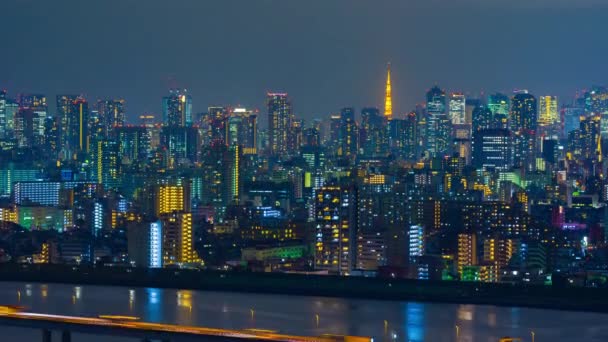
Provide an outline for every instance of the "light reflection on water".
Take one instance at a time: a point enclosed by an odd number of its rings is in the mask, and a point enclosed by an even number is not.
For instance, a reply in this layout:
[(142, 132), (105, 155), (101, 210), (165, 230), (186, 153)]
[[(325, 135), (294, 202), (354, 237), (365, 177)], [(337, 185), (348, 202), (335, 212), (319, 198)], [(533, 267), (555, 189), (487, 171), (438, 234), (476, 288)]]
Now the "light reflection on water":
[[(521, 308), (406, 302), (359, 300), (333, 298), (251, 294), (146, 288), (83, 286), (56, 284), (0, 283), (0, 304), (19, 304), (35, 312), (85, 316), (96, 316), (102, 314), (139, 316), (145, 321), (237, 329), (254, 328), (277, 330), (281, 332), (304, 335), (343, 334), (370, 336), (381, 342), (404, 341), (418, 342), (431, 341), (455, 341), (458, 333), (459, 342), (497, 342), (501, 336), (520, 337), (529, 342), (532, 329), (536, 334), (536, 341), (580, 341), (591, 342), (608, 341), (608, 315)], [(0, 327), (3, 342), (38, 340), (40, 332)], [(75, 336), (73, 342), (129, 342), (124, 339)]]

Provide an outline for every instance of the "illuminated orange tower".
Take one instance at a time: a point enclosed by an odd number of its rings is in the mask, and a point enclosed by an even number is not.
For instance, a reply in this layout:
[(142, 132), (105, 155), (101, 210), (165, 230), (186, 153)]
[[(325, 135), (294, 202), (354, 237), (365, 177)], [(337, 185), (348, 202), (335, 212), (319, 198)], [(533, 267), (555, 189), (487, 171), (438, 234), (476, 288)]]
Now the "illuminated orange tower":
[(392, 92), (390, 74), (390, 62), (388, 65), (387, 71), (387, 75), (385, 95), (385, 110), (384, 114), (387, 119), (391, 119), (392, 117)]

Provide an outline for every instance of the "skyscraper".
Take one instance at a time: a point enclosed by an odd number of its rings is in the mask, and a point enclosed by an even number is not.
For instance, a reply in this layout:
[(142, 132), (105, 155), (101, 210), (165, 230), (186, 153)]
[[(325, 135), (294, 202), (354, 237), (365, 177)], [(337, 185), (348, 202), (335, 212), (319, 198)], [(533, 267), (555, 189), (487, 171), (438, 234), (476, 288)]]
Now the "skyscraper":
[(390, 74), (390, 62), (388, 65), (387, 71), (387, 75), (385, 93), (385, 108), (384, 115), (387, 119), (391, 119), (393, 114), (392, 103), (392, 88)]
[(4, 139), (6, 136), (7, 129), (6, 112), (6, 94), (7, 94), (6, 90), (0, 90), (0, 139)]
[(286, 93), (268, 93), (267, 96), (268, 114), (269, 134), (270, 154), (274, 156), (283, 156), (287, 154), (288, 137), (292, 112), (291, 104)]
[(451, 122), (448, 117), (446, 111), (446, 99), (445, 92), (436, 85), (427, 92), (426, 97), (428, 119), (427, 120), (427, 149), (431, 156), (435, 156), (446, 152), (448, 148), (451, 135)]
[(105, 100), (99, 100), (97, 104), (97, 109), (99, 113), (101, 123), (103, 127), (104, 135), (108, 135), (113, 128), (122, 127), (125, 125), (125, 109), (124, 111), (125, 99), (107, 99)]
[(473, 133), (473, 141), (472, 148), (473, 152), (472, 159), (473, 165), (478, 169), (485, 171), (506, 171), (510, 169), (512, 165), (512, 136), (510, 131), (506, 129), (482, 129)]
[(94, 157), (95, 168), (98, 184), (103, 184), (106, 189), (116, 188), (120, 185), (121, 173), (120, 143), (116, 140), (101, 140), (96, 142)]
[(365, 157), (378, 157), (386, 155), (388, 148), (388, 144), (386, 124), (387, 120), (380, 113), (378, 109), (373, 107), (371, 108), (363, 108), (361, 112), (361, 124), (359, 138), (360, 136), (360, 146)]
[(488, 107), (493, 114), (494, 115), (502, 115), (508, 118), (510, 107), (510, 101), (508, 96), (500, 93), (496, 93), (488, 96)]
[(543, 126), (547, 126), (555, 124), (559, 122), (558, 104), (556, 96), (540, 96), (539, 99), (539, 104), (538, 125)]
[(526, 170), (531, 171), (535, 165), (536, 140), (537, 134), (537, 101), (534, 96), (524, 91), (516, 94), (511, 98), (510, 125), (511, 130), (514, 134), (514, 165)]
[(163, 97), (163, 122), (166, 126), (173, 127), (184, 127), (192, 125), (192, 99), (185, 89), (171, 89), (168, 96)]
[(68, 108), (66, 138), (68, 147), (71, 153), (74, 154), (81, 152), (88, 153), (90, 148), (89, 119), (88, 101), (82, 97), (78, 97), (71, 102)]
[(461, 93), (451, 93), (449, 97), (449, 115), (452, 124), (457, 125), (466, 123), (465, 115), (466, 113), (465, 109), (466, 105), (465, 95)]
[(357, 140), (358, 134), (357, 126), (355, 120), (355, 109), (348, 107), (350, 108), (343, 108), (340, 115), (341, 119), (340, 130), (340, 146), (341, 156), (353, 159), (352, 158), (356, 157), (358, 146)]
[(66, 146), (68, 143), (69, 120), (72, 104), (78, 97), (77, 95), (56, 95), (56, 108), (57, 112), (56, 116), (59, 118), (60, 134), (60, 145), (59, 143), (60, 148), (66, 149)]

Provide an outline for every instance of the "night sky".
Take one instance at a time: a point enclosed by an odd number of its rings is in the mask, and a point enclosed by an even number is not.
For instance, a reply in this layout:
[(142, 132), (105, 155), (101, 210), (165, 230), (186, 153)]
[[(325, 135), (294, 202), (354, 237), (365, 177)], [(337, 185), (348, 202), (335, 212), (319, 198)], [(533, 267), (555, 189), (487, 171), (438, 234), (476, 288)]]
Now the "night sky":
[(1, 0), (0, 5), (0, 86), (13, 95), (19, 92), (45, 93), (53, 103), (56, 93), (82, 93), (92, 100), (101, 97), (124, 97), (127, 101), (128, 117), (132, 120), (143, 112), (161, 113), (161, 99), (169, 87), (186, 87), (192, 95), (195, 112), (205, 111), (206, 106), (236, 104), (263, 109), (265, 91), (286, 91), (291, 95), (297, 115), (304, 118), (325, 117), (345, 106), (361, 107), (382, 104), (386, 62), (392, 61), (394, 113), (404, 113), (423, 100), (426, 89), (435, 84), (452, 91), (461, 91), (473, 95), (498, 91), (509, 92), (515, 88), (527, 88), (536, 94), (552, 94), (571, 98), (578, 89), (608, 82), (608, 1), (600, 0), (335, 0), (220, 0), (216, 1), (198, 0)]

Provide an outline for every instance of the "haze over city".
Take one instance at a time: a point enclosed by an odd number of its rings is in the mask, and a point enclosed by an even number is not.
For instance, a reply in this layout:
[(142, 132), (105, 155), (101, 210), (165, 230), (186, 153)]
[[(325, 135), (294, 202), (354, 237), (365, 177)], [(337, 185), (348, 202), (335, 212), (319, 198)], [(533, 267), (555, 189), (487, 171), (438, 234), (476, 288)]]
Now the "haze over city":
[(608, 28), (606, 2), (597, 0), (563, 1), (486, 1), (472, 0), (450, 1), (344, 1), (192, 1), (124, 1), (112, 0), (99, 2), (22, 0), (3, 2), (1, 26), (3, 50), (0, 59), (0, 84), (14, 93), (35, 92), (51, 95), (67, 93), (83, 94), (91, 98), (123, 97), (127, 102), (127, 120), (132, 121), (144, 112), (161, 113), (160, 99), (169, 88), (187, 88), (192, 96), (194, 112), (204, 112), (209, 105), (239, 104), (263, 110), (266, 91), (286, 91), (293, 97), (295, 114), (305, 119), (323, 117), (345, 106), (381, 106), (386, 62), (392, 62), (395, 111), (402, 115), (424, 100), (425, 91), (436, 84), (449, 91), (460, 91), (473, 97), (498, 91), (509, 94), (515, 88), (525, 88), (539, 94), (554, 94), (564, 100), (573, 98), (576, 91), (602, 82), (608, 73), (608, 65), (604, 62), (608, 46), (602, 43)]

